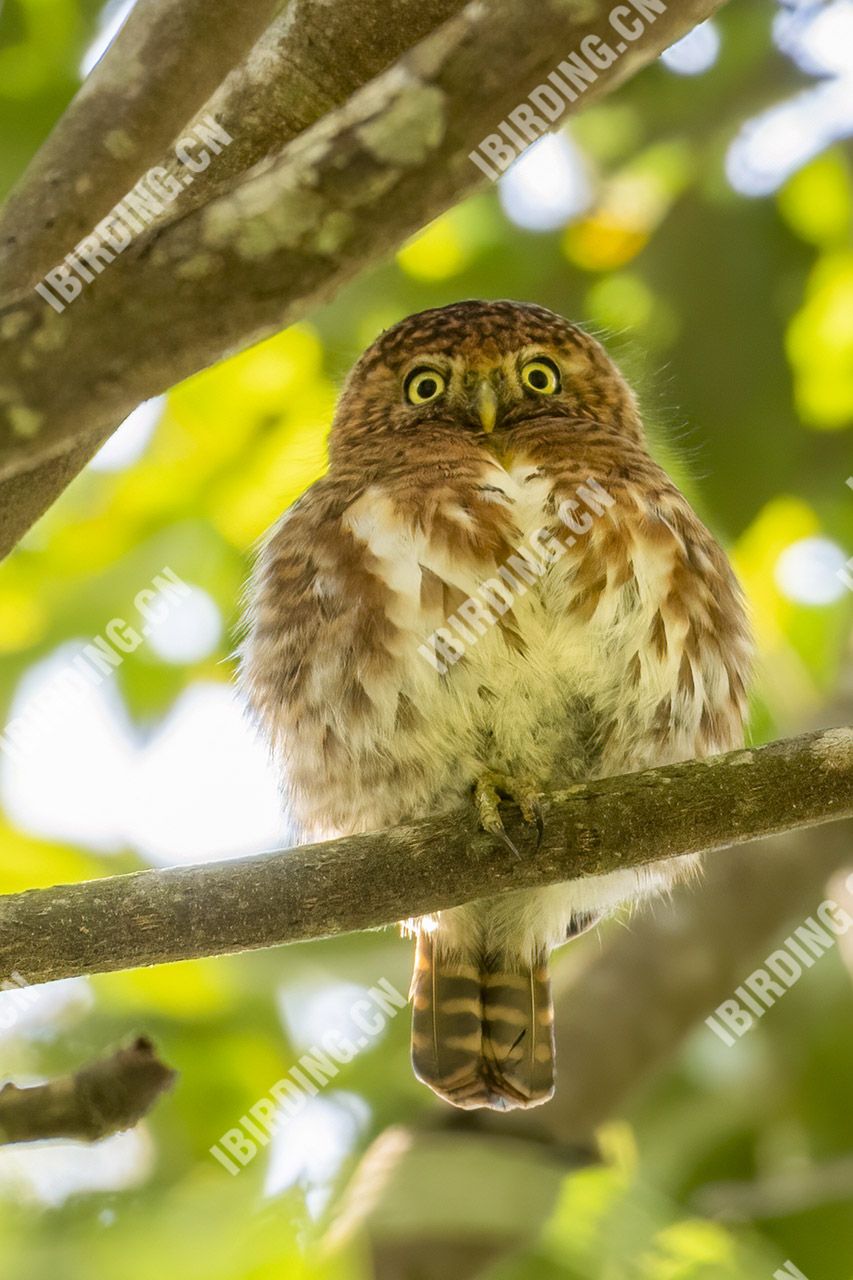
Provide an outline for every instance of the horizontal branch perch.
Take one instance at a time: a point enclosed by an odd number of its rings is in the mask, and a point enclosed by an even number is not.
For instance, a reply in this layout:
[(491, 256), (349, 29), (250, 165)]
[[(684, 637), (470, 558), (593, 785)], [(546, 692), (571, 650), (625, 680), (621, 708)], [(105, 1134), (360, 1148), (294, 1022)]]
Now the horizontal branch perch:
[(22, 1088), (10, 1083), (0, 1089), (0, 1145), (56, 1138), (63, 1138), (94, 1142), (135, 1125), (174, 1082), (176, 1073), (160, 1061), (150, 1041), (141, 1036), (131, 1044), (87, 1065), (77, 1072), (42, 1084)]
[(821, 731), (759, 748), (566, 787), (543, 797), (545, 832), (540, 848), (514, 809), (507, 809), (506, 828), (524, 856), (517, 858), (477, 827), (473, 806), (400, 827), (240, 860), (141, 872), (0, 897), (0, 974), (19, 973), (30, 983), (254, 949), (386, 925), (403, 918), (444, 909), (479, 897), (602, 873), (694, 852), (708, 852), (784, 831), (853, 816), (853, 727)]

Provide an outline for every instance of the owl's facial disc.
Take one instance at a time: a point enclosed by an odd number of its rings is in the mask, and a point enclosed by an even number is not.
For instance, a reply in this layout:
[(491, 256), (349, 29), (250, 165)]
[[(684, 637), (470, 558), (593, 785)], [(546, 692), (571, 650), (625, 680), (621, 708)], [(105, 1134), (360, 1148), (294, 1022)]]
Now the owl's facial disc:
[(469, 421), (489, 434), (504, 425), (504, 420), (515, 416), (533, 401), (555, 395), (560, 392), (562, 386), (561, 369), (551, 357), (525, 349), (505, 357), (492, 367), (482, 366), (465, 370), (462, 375), (466, 416)]
[(524, 420), (537, 402), (561, 395), (564, 369), (551, 354), (546, 354), (539, 345), (525, 344), (505, 352), (490, 343), (470, 354), (463, 349), (423, 351), (403, 368), (400, 384), (404, 403), (423, 422), (444, 422), (448, 427), (461, 426), (489, 436), (505, 427)]

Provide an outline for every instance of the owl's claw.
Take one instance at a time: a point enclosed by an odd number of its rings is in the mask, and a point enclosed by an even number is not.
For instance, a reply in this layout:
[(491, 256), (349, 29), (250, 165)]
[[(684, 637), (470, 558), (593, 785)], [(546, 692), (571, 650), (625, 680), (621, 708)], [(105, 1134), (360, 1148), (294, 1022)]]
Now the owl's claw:
[(522, 854), (504, 829), (502, 821), (498, 820), (499, 825), (491, 825), (485, 828), (491, 835), (501, 841), (510, 851), (516, 858), (521, 858)]
[(515, 856), (520, 857), (520, 852), (505, 831), (499, 810), (502, 796), (516, 802), (525, 822), (537, 828), (537, 850), (541, 844), (544, 833), (544, 821), (538, 788), (534, 780), (528, 776), (512, 777), (494, 772), (486, 772), (478, 778), (474, 787), (474, 798), (480, 823), (483, 828), (507, 846)]

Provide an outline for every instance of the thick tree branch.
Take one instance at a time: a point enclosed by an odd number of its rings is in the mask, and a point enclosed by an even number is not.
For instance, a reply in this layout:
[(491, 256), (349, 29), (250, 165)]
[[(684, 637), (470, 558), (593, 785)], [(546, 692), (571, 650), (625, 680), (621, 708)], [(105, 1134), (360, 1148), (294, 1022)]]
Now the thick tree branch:
[[(127, 19), (0, 210), (0, 295), (34, 284), (91, 230), (151, 166), (160, 161), (190, 115), (205, 101), (269, 19), (280, 0), (223, 0), (212, 23), (208, 0), (137, 0)], [(0, 530), (11, 520), (20, 535), (54, 501), (97, 451), (102, 437), (85, 431), (69, 451), (42, 463), (36, 470), (0, 482)]]
[(514, 810), (507, 812), (507, 829), (525, 854), (517, 859), (477, 828), (472, 807), (408, 825), (253, 858), (198, 866), (146, 871), (0, 898), (0, 973), (18, 972), (30, 983), (252, 949), (390, 924), (402, 918), (443, 909), (483, 896), (601, 873), (692, 852), (708, 852), (763, 836), (853, 815), (853, 728), (824, 731), (754, 749), (569, 787), (544, 797), (545, 834), (540, 847)]
[(138, 0), (116, 38), (92, 71), (6, 202), (0, 215), (0, 294), (33, 283), (58, 263), (160, 157), (189, 117), (204, 102), (265, 27), (280, 0), (219, 0), (212, 22), (208, 0)]
[(0, 1145), (58, 1138), (95, 1142), (112, 1134), (133, 1127), (150, 1110), (162, 1093), (172, 1087), (177, 1074), (160, 1061), (150, 1041), (141, 1036), (130, 1045), (87, 1065), (76, 1073), (40, 1085), (21, 1088), (11, 1083), (0, 1088)]
[[(0, 554), (8, 550), (51, 500), (73, 466), (67, 459), (76, 450), (91, 451), (136, 404), (202, 367), (296, 319), (477, 185), (482, 177), (468, 154), (585, 37), (613, 40), (606, 0), (592, 0), (581, 9), (573, 0), (541, 0), (534, 22), (523, 0), (474, 1), (400, 61), (287, 146), (280, 155), (255, 167), (236, 189), (138, 239), (59, 316), (39, 297), (23, 293), (0, 308), (0, 473), (1, 482), (52, 462), (52, 482), (41, 490), (35, 481), (26, 490), (25, 509), (0, 506)], [(715, 9), (723, 0), (674, 0), (577, 101), (582, 105), (612, 90)]]
[[(331, 4), (326, 0), (291, 0), (286, 9), (271, 23), (242, 63), (233, 70), (182, 131), (186, 134), (211, 114), (233, 136), (233, 143), (182, 193), (162, 222), (208, 202), (213, 194), (230, 186), (256, 163), (278, 152), (292, 139), (340, 105), (410, 48), (464, 7), (465, 0), (394, 0), (393, 18), (390, 22), (387, 0), (349, 0), (343, 4)], [(161, 161), (169, 174), (180, 175), (180, 166), (173, 151)]]
[[(207, 4), (175, 4), (175, 0), (138, 0), (129, 19), (96, 67), (0, 214), (0, 294), (38, 280), (112, 208), (148, 168), (159, 162), (168, 175), (180, 176), (174, 144), (210, 115), (219, 120), (234, 141), (163, 213), (164, 223), (202, 204), (259, 160), (278, 150), (346, 98), (464, 4), (462, 0), (396, 0), (394, 22), (388, 22), (384, 0), (350, 0), (336, 7), (325, 0), (291, 0), (220, 85), (224, 58), (231, 67), (275, 6), (271, 1), (219, 7), (216, 24), (210, 24)], [(0, 481), (0, 543), (6, 522), (14, 524), (13, 542), (59, 495), (98, 450), (104, 434), (87, 432), (70, 452), (40, 463), (36, 470)], [(95, 140), (114, 136), (117, 129), (131, 142), (115, 157)], [(213, 57), (204, 46), (212, 39), (216, 45)]]

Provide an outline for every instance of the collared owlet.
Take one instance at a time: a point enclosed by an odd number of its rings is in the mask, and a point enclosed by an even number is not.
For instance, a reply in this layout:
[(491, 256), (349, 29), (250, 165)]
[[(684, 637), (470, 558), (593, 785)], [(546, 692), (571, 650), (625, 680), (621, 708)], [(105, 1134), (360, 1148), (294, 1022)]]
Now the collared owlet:
[[(344, 387), (330, 433), (329, 470), (286, 512), (265, 541), (254, 576), (242, 676), (251, 706), (280, 766), (288, 815), (304, 841), (384, 828), (474, 802), (484, 827), (505, 841), (498, 802), (513, 799), (531, 824), (540, 821), (536, 793), (574, 780), (616, 775), (734, 748), (742, 743), (750, 643), (741, 594), (725, 555), (676, 487), (649, 455), (634, 395), (597, 340), (543, 307), (506, 301), (466, 301), (411, 316), (382, 334), (359, 359)], [(688, 857), (532, 890), (505, 892), (416, 921), (412, 1059), (417, 1076), (457, 1107), (525, 1108), (548, 1100), (554, 1089), (553, 1019), (548, 974), (548, 953), (622, 904), (659, 892), (690, 872), (696, 860)]]

